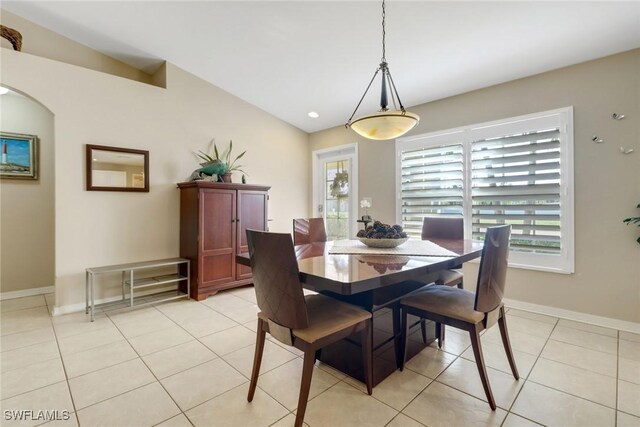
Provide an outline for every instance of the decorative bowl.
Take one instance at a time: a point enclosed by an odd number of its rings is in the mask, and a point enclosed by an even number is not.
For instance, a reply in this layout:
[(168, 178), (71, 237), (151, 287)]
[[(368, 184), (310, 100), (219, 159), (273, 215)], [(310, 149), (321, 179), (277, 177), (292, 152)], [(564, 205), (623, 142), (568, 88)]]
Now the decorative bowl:
[(369, 247), (378, 248), (392, 248), (400, 246), (408, 240), (408, 237), (404, 238), (394, 239), (381, 238), (381, 239), (372, 238), (368, 238), (358, 237), (360, 241)]

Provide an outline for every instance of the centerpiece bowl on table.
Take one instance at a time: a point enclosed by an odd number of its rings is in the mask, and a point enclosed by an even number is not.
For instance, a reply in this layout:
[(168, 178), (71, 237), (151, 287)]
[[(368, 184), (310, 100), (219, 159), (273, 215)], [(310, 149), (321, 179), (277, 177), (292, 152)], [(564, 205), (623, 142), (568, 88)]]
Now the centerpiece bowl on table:
[(364, 244), (369, 247), (378, 248), (392, 248), (400, 246), (408, 240), (408, 236), (400, 225), (394, 225), (384, 224), (379, 221), (375, 221), (373, 225), (361, 230), (357, 234), (357, 238)]

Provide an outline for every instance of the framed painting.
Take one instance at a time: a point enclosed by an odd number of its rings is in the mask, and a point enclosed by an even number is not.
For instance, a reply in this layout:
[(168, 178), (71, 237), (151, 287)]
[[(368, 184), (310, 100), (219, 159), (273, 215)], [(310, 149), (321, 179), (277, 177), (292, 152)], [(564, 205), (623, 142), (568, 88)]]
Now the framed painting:
[(0, 164), (0, 178), (23, 179), (30, 179), (34, 180), (38, 179), (38, 137), (35, 135), (17, 134), (6, 132), (0, 132), (1, 161)]

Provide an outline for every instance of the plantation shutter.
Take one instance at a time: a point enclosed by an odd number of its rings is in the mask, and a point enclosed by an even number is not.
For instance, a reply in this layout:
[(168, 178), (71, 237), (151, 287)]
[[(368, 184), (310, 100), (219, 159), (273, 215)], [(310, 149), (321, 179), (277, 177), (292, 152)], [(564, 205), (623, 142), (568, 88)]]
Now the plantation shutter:
[(401, 151), (400, 167), (401, 171), (401, 215), (402, 225), (405, 231), (410, 237), (421, 237), (422, 222), (425, 216), (438, 216), (461, 217), (463, 213), (463, 195), (464, 172), (463, 146), (461, 142), (456, 144), (432, 145), (427, 147), (411, 148)]
[(471, 133), (471, 170), (472, 235), (473, 239), (483, 239), (487, 227), (502, 224), (512, 224), (511, 248), (515, 250), (555, 254), (560, 254), (562, 237), (561, 220), (561, 180), (565, 178), (561, 175), (560, 126), (555, 126), (490, 136), (488, 132)]

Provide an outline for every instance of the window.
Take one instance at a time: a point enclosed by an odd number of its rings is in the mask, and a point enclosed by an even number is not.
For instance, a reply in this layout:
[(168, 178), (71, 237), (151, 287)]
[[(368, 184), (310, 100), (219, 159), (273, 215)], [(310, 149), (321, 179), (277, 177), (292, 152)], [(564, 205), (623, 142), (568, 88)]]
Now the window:
[(396, 146), (398, 163), (398, 220), (411, 236), (419, 237), (423, 217), (434, 216), (465, 217), (465, 237), (483, 240), (487, 227), (502, 224), (512, 224), (510, 266), (566, 273), (573, 273), (573, 155), (572, 108), (551, 111), (407, 138), (398, 139)]

